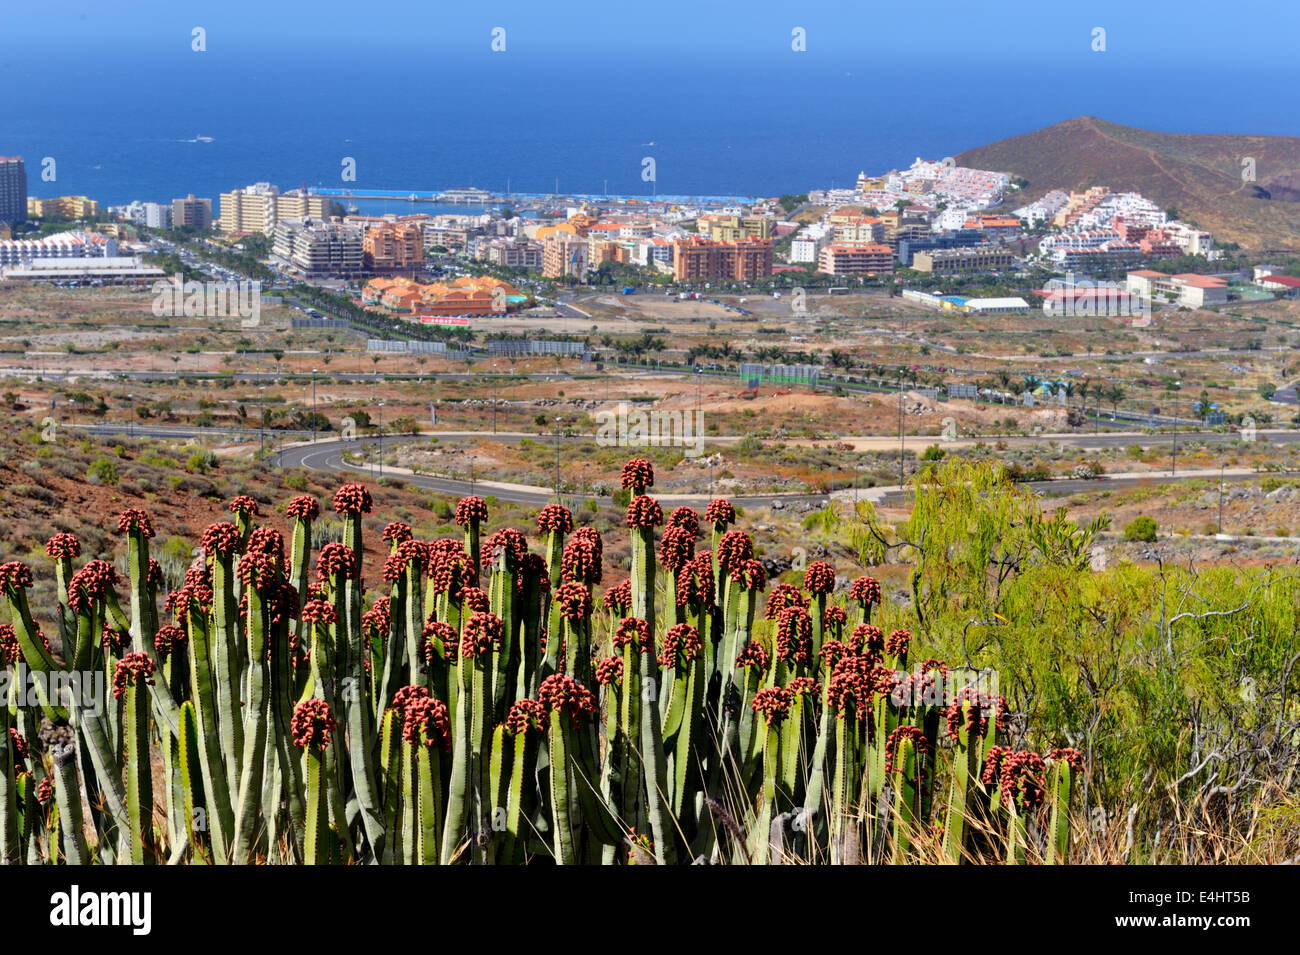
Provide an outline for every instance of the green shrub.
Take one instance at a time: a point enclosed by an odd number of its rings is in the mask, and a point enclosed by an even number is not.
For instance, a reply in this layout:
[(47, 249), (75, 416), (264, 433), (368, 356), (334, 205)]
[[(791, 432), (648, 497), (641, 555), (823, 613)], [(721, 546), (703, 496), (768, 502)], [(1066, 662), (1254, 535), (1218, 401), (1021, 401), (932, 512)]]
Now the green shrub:
[(87, 472), (88, 477), (92, 482), (112, 486), (116, 485), (119, 480), (119, 474), (115, 462), (107, 457), (102, 456), (93, 461)]
[(1156, 539), (1158, 526), (1154, 519), (1146, 515), (1141, 515), (1127, 525), (1124, 532), (1126, 540), (1131, 541), (1154, 542)]

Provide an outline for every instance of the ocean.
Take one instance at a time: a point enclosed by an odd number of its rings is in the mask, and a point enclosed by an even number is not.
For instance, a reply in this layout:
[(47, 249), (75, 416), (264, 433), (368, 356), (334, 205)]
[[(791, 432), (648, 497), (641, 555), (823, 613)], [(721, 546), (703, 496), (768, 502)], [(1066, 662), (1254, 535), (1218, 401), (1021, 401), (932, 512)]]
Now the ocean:
[[(277, 58), (130, 57), (0, 62), (0, 83), (13, 92), (0, 108), (0, 155), (23, 155), (32, 196), (85, 194), (107, 204), (216, 194), (251, 183), (413, 190), (474, 186), (498, 192), (646, 195), (774, 195), (852, 184), (859, 171), (877, 173), (909, 165), (916, 157), (937, 158), (1084, 114), (1161, 131), (1297, 135), (1300, 118), (1272, 96), (1244, 95), (1243, 90), (1291, 90), (1296, 82), (1290, 64), (1217, 83), (1189, 69), (1126, 61), (1003, 62), (918, 56), (897, 62), (866, 56), (835, 60), (780, 56), (761, 64), (675, 61), (669, 49), (659, 58), (576, 62), (565, 55), (523, 54), (465, 61), (412, 58), (351, 63), (346, 56)], [(365, 211), (407, 211), (413, 205), (400, 200), (364, 203)], [(46, 156), (54, 161), (54, 182), (40, 178)], [(341, 179), (346, 159), (355, 161), (355, 181)], [(642, 177), (652, 159), (654, 182)]]

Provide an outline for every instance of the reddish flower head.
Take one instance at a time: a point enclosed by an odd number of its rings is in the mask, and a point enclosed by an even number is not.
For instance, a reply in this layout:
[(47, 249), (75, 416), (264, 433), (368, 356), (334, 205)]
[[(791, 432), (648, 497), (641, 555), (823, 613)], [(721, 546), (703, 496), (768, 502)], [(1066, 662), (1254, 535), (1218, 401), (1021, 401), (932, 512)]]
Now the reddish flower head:
[(328, 744), (336, 724), (329, 705), (323, 700), (312, 698), (303, 701), (295, 707), (292, 717), (290, 727), (294, 744), (300, 747), (322, 749)]
[(178, 626), (163, 625), (159, 627), (155, 635), (154, 641), (155, 649), (159, 658), (164, 661), (168, 659), (173, 652), (186, 644), (187, 640), (187, 633)]
[(266, 527), (257, 527), (250, 533), (248, 543), (238, 565), (238, 574), (242, 583), (263, 590), (282, 581), (286, 571), (285, 542), (279, 531)]
[(437, 647), (441, 646), (444, 656), (449, 664), (457, 659), (458, 649), (457, 632), (449, 623), (430, 619), (425, 625), (422, 631), (423, 643), (421, 649), (421, 654), (426, 663), (432, 663), (437, 655)]
[(150, 518), (144, 510), (136, 508), (129, 508), (120, 513), (117, 527), (118, 531), (124, 533), (138, 530), (144, 538), (152, 538), (154, 534), (154, 529)]
[(357, 577), (358, 571), (355, 556), (351, 548), (344, 544), (332, 541), (322, 547), (317, 562), (317, 580), (323, 583), (331, 582), (335, 577), (352, 578)]
[(695, 534), (685, 528), (670, 525), (664, 531), (661, 537), (659, 555), (659, 561), (665, 568), (674, 573), (680, 572), (694, 557)]
[(386, 542), (399, 544), (403, 542), (411, 540), (413, 536), (412, 530), (410, 525), (401, 521), (394, 521), (387, 524), (381, 534), (381, 539)]
[(451, 753), (452, 741), (448, 708), (442, 701), (429, 696), (412, 699), (404, 708), (403, 738), (409, 743), (416, 746), (437, 747), (445, 753)]
[(623, 660), (621, 656), (611, 656), (597, 661), (595, 672), (595, 677), (598, 683), (603, 686), (621, 685), (623, 676)]
[(289, 518), (300, 521), (309, 521), (317, 519), (320, 514), (320, 504), (312, 495), (301, 495), (291, 499), (286, 508), (286, 514)]
[(612, 640), (613, 646), (617, 649), (622, 649), (630, 644), (636, 652), (648, 652), (653, 650), (653, 636), (650, 631), (648, 623), (643, 619), (635, 617), (627, 617), (620, 621), (614, 633)]
[(81, 555), (81, 544), (77, 537), (69, 533), (56, 533), (46, 542), (45, 549), (47, 556), (57, 559), (63, 558), (74, 559)]
[(201, 541), (201, 545), (207, 557), (219, 556), (224, 557), (232, 556), (240, 551), (242, 544), (241, 535), (234, 524), (224, 521), (211, 524), (205, 529)]
[(549, 711), (568, 714), (574, 723), (591, 721), (598, 717), (599, 712), (594, 695), (571, 677), (563, 674), (554, 674), (544, 680), (539, 689), (539, 700)]
[(482, 498), (475, 496), (468, 496), (459, 500), (455, 514), (454, 521), (458, 526), (467, 527), (475, 523), (479, 524), (486, 523), (488, 519), (488, 512), (486, 504)]
[(787, 663), (798, 666), (811, 665), (811, 619), (807, 611), (801, 606), (790, 606), (781, 611), (776, 630), (776, 651), (778, 658)]
[(911, 634), (907, 629), (896, 629), (890, 633), (885, 645), (885, 652), (889, 655), (895, 657), (902, 657), (906, 655), (910, 646)]
[(742, 650), (738, 656), (736, 662), (736, 667), (757, 667), (761, 670), (766, 670), (770, 662), (769, 653), (756, 641), (751, 640)]
[(649, 460), (642, 458), (633, 458), (624, 464), (621, 475), (621, 484), (624, 489), (632, 490), (636, 495), (644, 494), (645, 489), (654, 486), (654, 478), (653, 465)]
[(828, 595), (834, 590), (835, 580), (835, 573), (833, 567), (825, 561), (815, 561), (807, 566), (804, 577), (803, 586), (812, 594), (822, 596)]
[(678, 607), (711, 605), (715, 598), (715, 584), (710, 553), (705, 552), (698, 555), (687, 564), (677, 578), (676, 595), (676, 603)]
[(513, 736), (519, 736), (528, 733), (544, 733), (547, 726), (547, 707), (539, 700), (526, 698), (513, 703), (505, 721), (506, 728)]
[(116, 665), (113, 680), (115, 698), (120, 698), (126, 691), (129, 685), (142, 681), (149, 685), (153, 684), (152, 676), (154, 672), (154, 665), (146, 654), (138, 652), (126, 654)]
[(703, 642), (698, 630), (690, 624), (680, 623), (671, 627), (666, 634), (662, 650), (658, 656), (658, 662), (664, 667), (680, 667), (703, 657)]
[(109, 592), (118, 582), (119, 578), (113, 565), (103, 560), (95, 559), (88, 562), (72, 576), (68, 584), (68, 608), (76, 614), (89, 613), (106, 599)]
[(772, 620), (777, 619), (786, 608), (793, 607), (808, 608), (809, 602), (798, 588), (790, 584), (782, 582), (777, 584), (766, 600), (764, 612), (765, 619)]
[(1045, 782), (1044, 778), (1046, 767), (1043, 759), (1038, 753), (1030, 751), (1011, 752), (1002, 759), (999, 778), (999, 787), (1005, 800), (1015, 802), (1019, 809), (1031, 810), (1041, 806), (1045, 795)]
[(717, 556), (719, 568), (724, 575), (730, 576), (738, 564), (753, 558), (753, 543), (749, 535), (741, 531), (728, 531), (722, 535), (717, 544)]
[(895, 771), (899, 744), (904, 739), (911, 739), (915, 752), (919, 755), (928, 752), (928, 742), (922, 729), (913, 725), (905, 724), (897, 727), (889, 736), (886, 743), (886, 773), (891, 774)]
[(782, 687), (770, 687), (758, 690), (750, 704), (754, 711), (763, 715), (769, 727), (781, 722), (787, 717), (793, 700), (793, 695), (789, 689)]
[(504, 528), (491, 535), (483, 545), (484, 561), (491, 563), (501, 554), (505, 554), (507, 570), (521, 569), (527, 554), (527, 540), (524, 534), (515, 528)]
[(1064, 760), (1070, 765), (1071, 773), (1075, 776), (1081, 775), (1084, 770), (1084, 756), (1077, 748), (1059, 748), (1051, 751), (1048, 755), (1048, 759), (1054, 761)]
[(719, 498), (711, 501), (705, 510), (705, 520), (718, 530), (736, 523), (736, 514), (734, 506), (727, 500)]
[(8, 561), (0, 565), (0, 588), (9, 591), (14, 591), (18, 589), (30, 589), (33, 585), (33, 576), (29, 567), (20, 561)]
[(588, 584), (598, 584), (603, 576), (602, 548), (588, 536), (575, 536), (564, 545), (561, 557), (561, 576), (563, 580)]
[(862, 576), (855, 579), (850, 587), (849, 598), (854, 601), (868, 606), (880, 604), (881, 600), (881, 589), (878, 581), (868, 576)]
[(16, 632), (12, 625), (0, 623), (0, 664), (15, 664), (19, 658), (21, 651)]
[(824, 627), (833, 633), (839, 634), (847, 623), (847, 613), (843, 608), (836, 606), (828, 606), (823, 614), (823, 623)]
[(227, 509), (232, 513), (237, 515), (252, 516), (260, 516), (260, 509), (257, 501), (249, 495), (239, 495), (231, 500), (227, 505)]
[(568, 508), (559, 504), (547, 504), (540, 510), (537, 520), (537, 531), (540, 536), (550, 532), (571, 533), (574, 527), (572, 515)]
[(661, 507), (655, 499), (645, 495), (639, 495), (630, 502), (627, 513), (626, 526), (630, 528), (647, 529), (663, 525), (663, 515)]
[(321, 598), (312, 598), (305, 603), (301, 610), (300, 617), (306, 623), (318, 625), (326, 625), (337, 623), (338, 619), (337, 611), (333, 603)]
[(493, 652), (498, 652), (502, 649), (504, 642), (503, 624), (500, 618), (489, 612), (477, 612), (472, 614), (465, 623), (461, 647), (462, 657), (471, 658)]
[(667, 520), (667, 527), (679, 527), (689, 531), (694, 538), (700, 537), (700, 519), (698, 513), (692, 508), (684, 505), (673, 509)]
[(364, 485), (357, 483), (349, 483), (342, 486), (335, 492), (332, 503), (335, 513), (339, 515), (357, 516), (370, 513), (373, 507), (373, 502), (368, 488)]
[(554, 593), (554, 599), (558, 605), (561, 616), (575, 623), (589, 616), (592, 612), (593, 603), (589, 589), (581, 583), (571, 581), (561, 584)]

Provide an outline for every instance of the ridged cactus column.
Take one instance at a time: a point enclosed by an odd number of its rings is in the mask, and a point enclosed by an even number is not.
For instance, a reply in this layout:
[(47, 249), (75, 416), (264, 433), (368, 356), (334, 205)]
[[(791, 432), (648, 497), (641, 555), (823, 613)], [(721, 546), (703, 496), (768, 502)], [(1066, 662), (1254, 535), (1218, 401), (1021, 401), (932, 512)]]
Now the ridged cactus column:
[(326, 756), (335, 725), (331, 709), (324, 700), (314, 698), (303, 701), (296, 706), (292, 717), (291, 730), (294, 745), (304, 751), (306, 796), (304, 862), (310, 865), (326, 864), (330, 856), (330, 842), (328, 800), (332, 784), (329, 778)]
[(152, 864), (154, 860), (153, 803), (152, 770), (149, 751), (149, 693), (146, 687), (153, 682), (154, 665), (144, 653), (128, 653), (116, 666), (113, 684), (114, 698), (122, 700), (129, 841), (129, 861), (137, 865)]

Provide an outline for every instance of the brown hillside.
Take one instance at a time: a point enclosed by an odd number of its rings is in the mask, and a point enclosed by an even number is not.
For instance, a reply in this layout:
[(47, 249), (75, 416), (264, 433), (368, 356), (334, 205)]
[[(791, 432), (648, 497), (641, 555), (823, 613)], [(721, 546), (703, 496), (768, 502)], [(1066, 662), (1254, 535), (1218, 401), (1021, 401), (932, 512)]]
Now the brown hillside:
[[(1166, 208), (1175, 207), (1182, 218), (1213, 232), (1219, 241), (1234, 241), (1253, 249), (1300, 247), (1300, 137), (1160, 133), (1123, 126), (1092, 117), (1079, 117), (1039, 130), (962, 152), (956, 159), (963, 165), (1004, 171), (1029, 180), (1025, 200), (1036, 198), (1053, 189), (1076, 190), (1099, 184), (1118, 191), (1137, 191)], [(1254, 158), (1256, 182), (1241, 181), (1244, 157)]]

